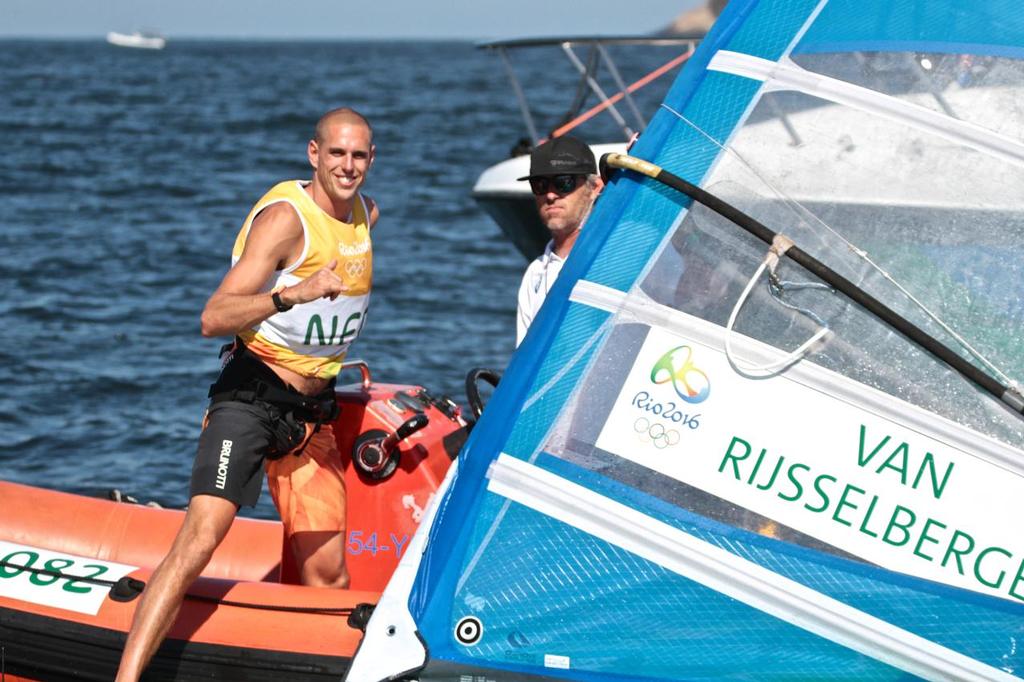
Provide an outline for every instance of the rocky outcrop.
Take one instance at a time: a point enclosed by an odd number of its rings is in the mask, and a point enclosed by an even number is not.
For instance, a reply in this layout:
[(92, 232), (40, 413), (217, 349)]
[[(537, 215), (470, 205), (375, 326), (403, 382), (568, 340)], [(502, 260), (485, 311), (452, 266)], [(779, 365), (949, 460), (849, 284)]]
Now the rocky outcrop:
[(706, 4), (684, 12), (678, 16), (668, 25), (659, 31), (659, 35), (703, 35), (708, 31), (729, 0), (709, 0)]

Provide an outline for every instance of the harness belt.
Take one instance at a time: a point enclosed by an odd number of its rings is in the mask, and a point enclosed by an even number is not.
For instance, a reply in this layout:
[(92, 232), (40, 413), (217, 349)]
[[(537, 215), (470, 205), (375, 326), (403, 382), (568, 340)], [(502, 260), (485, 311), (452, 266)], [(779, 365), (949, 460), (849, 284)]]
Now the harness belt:
[(209, 395), (211, 405), (224, 401), (235, 401), (249, 403), (260, 401), (266, 402), (286, 411), (292, 412), (304, 422), (326, 423), (335, 419), (339, 412), (334, 396), (333, 388), (316, 396), (306, 396), (268, 384), (260, 379), (253, 379), (250, 386), (236, 388), (231, 390), (213, 393), (214, 384)]
[[(335, 398), (334, 388), (335, 382), (331, 381), (325, 390), (314, 396), (308, 396), (298, 392), (279, 377), (262, 361), (246, 348), (241, 339), (236, 339), (234, 343), (225, 345), (220, 354), (230, 353), (217, 380), (209, 389), (210, 405), (230, 401), (252, 404), (261, 403), (271, 406), (272, 426), (278, 434), (277, 441), (266, 455), (268, 459), (276, 459), (289, 452), (300, 455), (314, 434), (318, 432), (323, 424), (331, 422), (338, 417), (340, 411)], [(311, 430), (306, 428), (307, 423), (313, 425)]]

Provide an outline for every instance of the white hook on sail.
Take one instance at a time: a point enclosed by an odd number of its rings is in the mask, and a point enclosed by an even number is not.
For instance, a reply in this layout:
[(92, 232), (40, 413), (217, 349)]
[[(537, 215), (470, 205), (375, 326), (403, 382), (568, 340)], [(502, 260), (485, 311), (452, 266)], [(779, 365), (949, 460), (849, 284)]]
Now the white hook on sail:
[(731, 311), (726, 328), (725, 341), (725, 353), (731, 365), (740, 373), (755, 378), (763, 378), (777, 374), (804, 357), (812, 347), (833, 332), (827, 326), (823, 326), (801, 345), (781, 359), (760, 365), (752, 365), (740, 362), (734, 355), (732, 347), (733, 329), (738, 315), (754, 286), (767, 268), (773, 276), (779, 260), (793, 244), (793, 240), (779, 233), (775, 238), (764, 259), (748, 283)]

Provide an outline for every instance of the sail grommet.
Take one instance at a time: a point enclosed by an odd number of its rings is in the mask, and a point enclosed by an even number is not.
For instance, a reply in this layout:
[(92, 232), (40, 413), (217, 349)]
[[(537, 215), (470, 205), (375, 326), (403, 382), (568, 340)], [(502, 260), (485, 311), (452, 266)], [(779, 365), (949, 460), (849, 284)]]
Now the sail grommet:
[(471, 616), (466, 616), (459, 620), (454, 630), (454, 635), (457, 641), (462, 644), (468, 646), (478, 643), (482, 637), (483, 633), (483, 627), (481, 622), (478, 618)]

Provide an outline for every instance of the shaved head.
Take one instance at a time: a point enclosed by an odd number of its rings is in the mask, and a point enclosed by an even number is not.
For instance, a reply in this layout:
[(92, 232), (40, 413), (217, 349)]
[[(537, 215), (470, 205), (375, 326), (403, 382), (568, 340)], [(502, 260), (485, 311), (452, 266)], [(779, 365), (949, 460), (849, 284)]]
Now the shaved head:
[(318, 144), (322, 143), (325, 137), (328, 126), (337, 123), (343, 123), (361, 125), (365, 126), (370, 133), (371, 141), (373, 132), (372, 128), (366, 118), (358, 112), (353, 109), (346, 107), (341, 107), (326, 112), (319, 120), (316, 125), (314, 139)]

